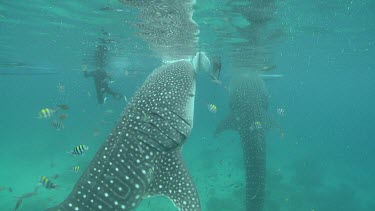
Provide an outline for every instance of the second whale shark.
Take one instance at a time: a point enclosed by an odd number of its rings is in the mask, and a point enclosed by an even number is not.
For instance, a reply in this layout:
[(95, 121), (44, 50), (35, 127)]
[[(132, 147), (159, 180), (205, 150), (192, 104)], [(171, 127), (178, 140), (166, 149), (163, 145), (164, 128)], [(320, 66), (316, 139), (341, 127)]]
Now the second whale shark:
[(230, 114), (219, 124), (215, 131), (215, 136), (225, 130), (234, 130), (239, 133), (243, 150), (245, 163), (246, 185), (246, 210), (251, 211), (259, 211), (263, 210), (265, 194), (266, 157), (266, 143), (265, 132), (270, 126), (270, 121), (267, 114), (268, 106), (268, 97), (263, 80), (255, 74), (248, 75), (242, 75), (236, 78), (232, 79), (230, 86), (230, 101), (229, 105), (231, 110)]
[(188, 61), (178, 61), (158, 68), (150, 75), (125, 110), (123, 116), (108, 137), (76, 184), (68, 197), (60, 204), (52, 208), (47, 209), (48, 211), (93, 210), (134, 210), (145, 197), (157, 195), (167, 196), (179, 210), (190, 211), (197, 211), (201, 210), (196, 188), (181, 156), (181, 149), (192, 129), (193, 125), (194, 102), (196, 85), (195, 81), (196, 73), (192, 64)]

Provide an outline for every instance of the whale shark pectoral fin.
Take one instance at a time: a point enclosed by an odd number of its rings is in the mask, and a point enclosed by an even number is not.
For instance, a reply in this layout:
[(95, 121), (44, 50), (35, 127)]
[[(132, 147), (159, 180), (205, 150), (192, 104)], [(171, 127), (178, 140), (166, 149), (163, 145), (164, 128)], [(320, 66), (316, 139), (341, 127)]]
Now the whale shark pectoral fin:
[(148, 194), (151, 195), (163, 195), (169, 198), (179, 210), (184, 211), (197, 211), (201, 210), (198, 195), (195, 186), (184, 162), (181, 156), (181, 148), (177, 148), (179, 149), (161, 155), (161, 159), (157, 159), (154, 172), (154, 177), (149, 187)]

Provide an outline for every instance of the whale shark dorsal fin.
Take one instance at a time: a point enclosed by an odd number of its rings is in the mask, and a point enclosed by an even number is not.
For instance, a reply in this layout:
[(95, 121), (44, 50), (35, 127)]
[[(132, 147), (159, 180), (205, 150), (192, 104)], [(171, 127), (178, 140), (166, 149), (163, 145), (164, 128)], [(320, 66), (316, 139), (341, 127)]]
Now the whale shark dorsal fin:
[(197, 211), (201, 209), (199, 199), (194, 185), (191, 177), (181, 157), (181, 148), (180, 148), (170, 153), (166, 153), (161, 155), (162, 158), (156, 163), (153, 175), (153, 182), (150, 184), (148, 192), (149, 196), (156, 195), (163, 195), (169, 198), (179, 210), (187, 211), (192, 210)]
[(209, 72), (211, 65), (211, 63), (207, 56), (204, 52), (197, 52), (195, 56), (192, 61), (195, 71), (199, 73), (200, 72)]

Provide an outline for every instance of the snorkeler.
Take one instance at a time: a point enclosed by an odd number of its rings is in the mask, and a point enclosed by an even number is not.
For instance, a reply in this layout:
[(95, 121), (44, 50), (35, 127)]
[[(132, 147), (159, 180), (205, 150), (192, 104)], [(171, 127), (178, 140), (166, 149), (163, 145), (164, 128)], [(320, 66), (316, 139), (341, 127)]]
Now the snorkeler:
[(212, 62), (213, 64), (213, 66), (211, 74), (210, 74), (214, 82), (215, 81), (219, 81), (220, 74), (221, 70), (221, 57), (219, 57), (213, 56)]
[(109, 75), (105, 71), (101, 69), (96, 69), (98, 70), (88, 72), (87, 69), (85, 69), (83, 70), (85, 78), (92, 77), (93, 76), (96, 89), (97, 96), (97, 100), (99, 104), (103, 104), (105, 101), (104, 93), (105, 94), (107, 93), (111, 95), (116, 99), (121, 99), (122, 95), (122, 94), (115, 92), (109, 87), (108, 82), (110, 79)]
[(110, 34), (102, 29), (101, 32), (105, 38), (99, 38), (96, 47), (95, 56), (96, 70), (88, 72), (86, 64), (82, 66), (83, 68), (84, 76), (87, 78), (93, 76), (96, 89), (97, 96), (97, 100), (100, 105), (106, 102), (106, 97), (104, 96), (106, 93), (113, 96), (116, 99), (121, 99), (123, 95), (119, 93), (115, 92), (109, 87), (108, 83), (111, 79), (110, 77), (104, 69), (107, 64), (108, 59), (109, 47), (106, 45), (115, 41), (109, 38)]

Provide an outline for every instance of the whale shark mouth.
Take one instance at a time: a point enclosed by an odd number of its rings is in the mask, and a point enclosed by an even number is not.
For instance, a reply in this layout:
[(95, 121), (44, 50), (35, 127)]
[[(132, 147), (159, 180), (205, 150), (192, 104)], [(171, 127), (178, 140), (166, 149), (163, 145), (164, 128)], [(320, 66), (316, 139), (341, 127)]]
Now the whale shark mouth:
[(160, 67), (153, 72), (138, 91), (132, 101), (125, 110), (123, 116), (110, 134), (72, 190), (68, 197), (60, 204), (46, 210), (53, 211), (58, 210), (62, 211), (73, 210), (134, 210), (145, 197), (160, 195), (167, 196), (179, 210), (200, 210), (200, 204), (196, 189), (181, 156), (181, 148), (192, 130), (195, 89), (195, 71), (191, 63), (186, 61), (180, 61)]

